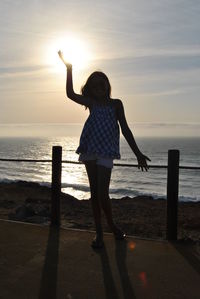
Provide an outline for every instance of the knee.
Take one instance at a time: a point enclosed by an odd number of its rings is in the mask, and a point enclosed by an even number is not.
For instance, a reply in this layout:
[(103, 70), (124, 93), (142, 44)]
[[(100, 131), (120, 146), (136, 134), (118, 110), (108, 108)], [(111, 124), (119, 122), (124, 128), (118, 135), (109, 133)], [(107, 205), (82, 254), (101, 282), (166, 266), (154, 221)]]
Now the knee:
[(107, 200), (109, 197), (109, 193), (106, 191), (107, 192), (103, 191), (103, 192), (100, 190), (98, 190), (97, 195), (98, 200), (101, 201)]
[(101, 205), (103, 209), (107, 207), (107, 204), (109, 199), (109, 195), (107, 193), (103, 193), (99, 192), (97, 195), (97, 199), (98, 201)]
[(98, 193), (97, 186), (94, 186), (91, 188), (90, 189), (91, 200), (97, 200), (98, 198)]
[(98, 202), (98, 194), (96, 192), (92, 192), (91, 195), (91, 201), (96, 202)]

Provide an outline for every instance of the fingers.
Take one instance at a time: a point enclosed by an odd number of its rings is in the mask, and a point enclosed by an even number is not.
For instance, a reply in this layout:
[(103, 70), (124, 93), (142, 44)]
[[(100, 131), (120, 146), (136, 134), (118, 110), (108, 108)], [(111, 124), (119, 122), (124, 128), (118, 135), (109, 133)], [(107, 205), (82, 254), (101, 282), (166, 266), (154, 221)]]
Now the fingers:
[(149, 168), (149, 167), (147, 163), (146, 162), (145, 169), (147, 172)]
[(63, 54), (59, 49), (58, 54), (60, 58), (64, 63), (65, 65), (66, 63), (63, 57)]
[(140, 170), (140, 168), (142, 172), (143, 171), (143, 167), (145, 166), (142, 165), (138, 165), (138, 169)]
[(141, 171), (145, 171), (143, 170), (148, 171), (149, 167), (146, 163), (145, 165), (143, 164), (138, 164), (138, 169), (141, 169)]
[(151, 161), (151, 159), (144, 155), (143, 155), (141, 159), (138, 159), (138, 169), (141, 169), (141, 171), (148, 171), (149, 167), (147, 163), (147, 159), (149, 161)]
[(58, 54), (61, 58), (62, 57), (62, 53), (59, 49)]
[(146, 160), (151, 161), (151, 159), (149, 157), (145, 156), (144, 156)]

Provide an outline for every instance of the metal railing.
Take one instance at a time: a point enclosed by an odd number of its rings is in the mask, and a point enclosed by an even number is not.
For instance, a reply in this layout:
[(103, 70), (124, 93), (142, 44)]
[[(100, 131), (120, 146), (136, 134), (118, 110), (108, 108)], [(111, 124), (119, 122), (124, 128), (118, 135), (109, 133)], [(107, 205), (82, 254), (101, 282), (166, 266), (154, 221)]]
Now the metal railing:
[[(46, 159), (47, 160), (37, 159), (12, 159), (0, 158), (0, 161), (7, 162), (22, 162), (35, 163), (35, 162), (42, 163), (40, 162), (47, 163), (52, 163), (52, 160)], [(122, 167), (133, 167), (137, 168), (138, 166), (137, 164), (133, 164), (123, 163), (124, 164), (119, 163), (115, 163), (112, 165)], [(200, 167), (196, 166), (183, 166), (179, 165), (179, 169), (187, 169), (196, 170), (200, 170)], [(167, 169), (168, 167), (168, 165), (158, 165), (150, 164), (152, 165), (148, 165), (148, 167), (153, 169), (160, 168)], [(74, 161), (68, 160), (62, 160), (62, 165), (63, 163), (74, 164), (84, 164), (81, 162)]]
[[(149, 168), (160, 168), (167, 169), (167, 208), (166, 231), (166, 240), (177, 240), (177, 234), (178, 212), (178, 202), (179, 180), (179, 169), (183, 169), (200, 170), (200, 167), (180, 166), (179, 163), (179, 157), (180, 155), (179, 150), (168, 150), (168, 165), (149, 165)], [(62, 160), (62, 146), (52, 146), (52, 160), (19, 159), (6, 159), (0, 158), (0, 161), (7, 162), (14, 162), (43, 163), (52, 163), (52, 170), (51, 193), (51, 225), (60, 227), (60, 205), (61, 185), (62, 167), (62, 163), (78, 164), (82, 164), (84, 163), (74, 161), (66, 160)], [(137, 168), (139, 166), (136, 164), (128, 164), (114, 163), (114, 166), (123, 167), (133, 167)]]

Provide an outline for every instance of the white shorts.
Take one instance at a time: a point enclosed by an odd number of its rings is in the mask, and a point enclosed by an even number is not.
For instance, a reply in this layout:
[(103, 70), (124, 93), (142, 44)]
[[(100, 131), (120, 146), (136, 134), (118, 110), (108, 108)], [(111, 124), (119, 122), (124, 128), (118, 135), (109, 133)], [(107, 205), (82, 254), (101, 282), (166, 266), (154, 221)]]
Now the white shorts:
[(83, 162), (83, 163), (89, 160), (95, 160), (97, 165), (99, 165), (109, 168), (113, 168), (113, 159), (111, 158), (104, 158), (98, 157), (98, 156), (94, 154), (95, 155), (84, 154), (80, 154), (79, 157), (79, 161)]

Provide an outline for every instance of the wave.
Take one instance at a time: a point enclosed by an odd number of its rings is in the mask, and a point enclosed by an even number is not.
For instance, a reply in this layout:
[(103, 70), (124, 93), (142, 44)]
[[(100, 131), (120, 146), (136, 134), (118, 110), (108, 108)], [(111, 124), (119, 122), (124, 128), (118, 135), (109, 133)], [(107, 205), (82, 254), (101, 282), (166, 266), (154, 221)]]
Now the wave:
[[(131, 197), (142, 196), (149, 196), (153, 198), (155, 200), (159, 199), (163, 199), (166, 200), (166, 194), (161, 194), (154, 192), (149, 192), (149, 193), (141, 191), (128, 189), (129, 188), (110, 188), (110, 197), (113, 198)], [(75, 184), (63, 183), (61, 187), (62, 189), (66, 189), (64, 193), (68, 193), (67, 192), (68, 187), (74, 191), (82, 191), (83, 193), (87, 192), (88, 193), (90, 191), (89, 186), (81, 184)], [(42, 186), (51, 187), (51, 182), (37, 181), (31, 180), (33, 181), (26, 181), (14, 179), (15, 180), (7, 179), (0, 179), (0, 183), (5, 183), (7, 184), (24, 182), (25, 183), (30, 184), (34, 183), (38, 184)], [(200, 198), (199, 196), (193, 197), (181, 195), (179, 197), (179, 202), (194, 202), (192, 203), (200, 202)]]
[(49, 182), (36, 181), (34, 180), (28, 181), (17, 179), (9, 179), (3, 178), (5, 179), (0, 179), (0, 183), (8, 184), (17, 183), (24, 183), (28, 185), (29, 183), (31, 184), (33, 183), (38, 184), (42, 186), (44, 186), (51, 187), (51, 183)]

